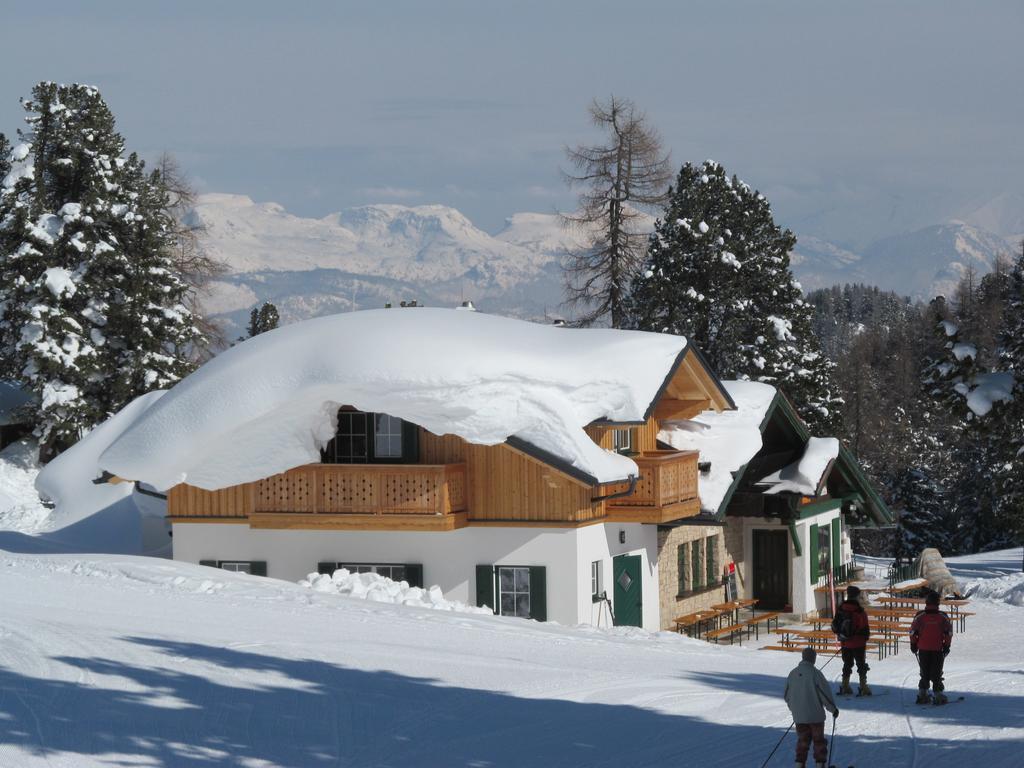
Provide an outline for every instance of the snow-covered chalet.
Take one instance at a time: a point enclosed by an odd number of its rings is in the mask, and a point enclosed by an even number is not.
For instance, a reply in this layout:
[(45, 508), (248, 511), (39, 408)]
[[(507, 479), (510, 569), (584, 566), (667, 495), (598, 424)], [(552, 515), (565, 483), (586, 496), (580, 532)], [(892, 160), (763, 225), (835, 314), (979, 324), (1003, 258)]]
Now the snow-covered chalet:
[(846, 517), (885, 523), (889, 513), (838, 440), (811, 437), (785, 398), (768, 385), (718, 380), (697, 349), (678, 336), (606, 329), (571, 329), (453, 310), (417, 308), (365, 311), (314, 319), (262, 334), (227, 351), (126, 418), (124, 429), (99, 458), (103, 471), (165, 491), (175, 559), (292, 580), (342, 567), (375, 572), (416, 585), (439, 585), (448, 598), (488, 606), (500, 614), (563, 622), (670, 628), (676, 616), (724, 600), (724, 577), (732, 566), (739, 595), (758, 598), (763, 606), (808, 614), (823, 604), (814, 588), (827, 573), (838, 573), (850, 562)]

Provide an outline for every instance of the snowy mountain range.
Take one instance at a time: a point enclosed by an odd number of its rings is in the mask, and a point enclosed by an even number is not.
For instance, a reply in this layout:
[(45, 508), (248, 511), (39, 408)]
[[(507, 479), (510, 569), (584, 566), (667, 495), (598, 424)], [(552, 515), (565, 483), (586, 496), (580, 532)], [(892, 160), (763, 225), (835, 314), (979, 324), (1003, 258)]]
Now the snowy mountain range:
[[(367, 205), (315, 219), (294, 216), (275, 203), (258, 203), (242, 195), (204, 194), (190, 214), (191, 223), (205, 227), (205, 245), (211, 255), (227, 263), (228, 271), (209, 286), (202, 300), (208, 312), (222, 323), (230, 339), (242, 334), (250, 308), (266, 300), (276, 303), (284, 322), (330, 313), (377, 307), (410, 299), (433, 306), (455, 306), (468, 298), (485, 311), (530, 319), (560, 314), (562, 296), (560, 262), (575, 239), (554, 214), (518, 213), (509, 218), (501, 231), (492, 235), (476, 227), (461, 212), (446, 206)], [(954, 221), (879, 240), (857, 254), (820, 238), (800, 237), (793, 256), (794, 271), (806, 290), (847, 282), (865, 282), (923, 298), (950, 291), (968, 268), (987, 273), (997, 255), (1014, 252), (1011, 234), (1024, 225), (1016, 200), (999, 199), (973, 210), (966, 221)], [(999, 226), (999, 235), (977, 225)]]

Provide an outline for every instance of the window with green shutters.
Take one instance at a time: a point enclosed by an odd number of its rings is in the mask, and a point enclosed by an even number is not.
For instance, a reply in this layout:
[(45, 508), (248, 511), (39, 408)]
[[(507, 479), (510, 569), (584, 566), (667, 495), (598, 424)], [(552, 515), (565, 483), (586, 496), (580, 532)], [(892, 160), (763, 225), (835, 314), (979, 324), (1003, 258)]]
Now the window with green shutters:
[(691, 559), (692, 581), (691, 589), (696, 590), (703, 586), (704, 569), (703, 565), (703, 540), (698, 540), (691, 541)]
[(677, 589), (677, 594), (682, 595), (687, 591), (686, 580), (688, 569), (687, 561), (688, 547), (687, 543), (677, 545), (677, 568), (678, 572), (677, 577), (678, 582)]
[(707, 572), (706, 585), (711, 586), (716, 585), (720, 580), (718, 557), (718, 536), (710, 536), (706, 538), (705, 547), (705, 553), (707, 567), (706, 572)]
[(424, 587), (422, 564), (357, 563), (341, 561), (322, 561), (317, 564), (318, 573), (330, 575), (336, 570), (344, 568), (351, 573), (374, 573), (398, 582), (405, 581), (412, 587)]
[(546, 568), (542, 566), (509, 566), (477, 565), (476, 570), (476, 585), (477, 605), (490, 607), (497, 615), (514, 616), (542, 621), (546, 621)]

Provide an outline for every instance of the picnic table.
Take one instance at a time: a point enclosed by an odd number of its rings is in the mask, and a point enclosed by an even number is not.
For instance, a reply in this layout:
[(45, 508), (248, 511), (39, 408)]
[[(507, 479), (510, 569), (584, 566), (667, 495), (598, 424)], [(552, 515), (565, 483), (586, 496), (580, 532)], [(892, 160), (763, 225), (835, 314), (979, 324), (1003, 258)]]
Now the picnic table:
[(740, 610), (744, 608), (750, 608), (752, 617), (754, 613), (754, 607), (758, 603), (758, 599), (742, 599), (734, 601), (712, 605), (710, 609), (719, 611), (723, 614), (732, 613), (732, 624), (738, 623)]
[[(904, 596), (886, 598), (882, 597), (878, 598), (878, 602), (883, 604), (885, 611), (898, 611), (906, 615), (916, 616), (920, 611), (926, 600), (922, 598)], [(966, 599), (949, 599), (940, 601), (940, 607), (947, 608), (951, 620), (958, 631), (966, 631), (966, 618), (975, 614), (961, 609), (971, 602)], [(903, 607), (911, 605), (915, 607)]]
[(928, 583), (926, 579), (920, 579), (903, 582), (894, 585), (887, 590), (890, 595), (903, 595), (909, 592), (919, 591), (928, 587)]
[(723, 615), (723, 611), (713, 610), (699, 611), (679, 617), (674, 620), (677, 632), (685, 632), (692, 637), (699, 638), (706, 625), (710, 625), (712, 621), (717, 622), (719, 617)]
[[(840, 646), (834, 634), (829, 630), (807, 630), (788, 628), (775, 629), (775, 632), (781, 636), (780, 642), (784, 646), (796, 646), (797, 642), (793, 638), (799, 638), (806, 645), (810, 645), (818, 650), (838, 651)], [(898, 640), (894, 638), (884, 637), (882, 638), (871, 638), (867, 641), (867, 645), (875, 648), (878, 653), (879, 660), (883, 659), (891, 644), (894, 653), (898, 651)]]

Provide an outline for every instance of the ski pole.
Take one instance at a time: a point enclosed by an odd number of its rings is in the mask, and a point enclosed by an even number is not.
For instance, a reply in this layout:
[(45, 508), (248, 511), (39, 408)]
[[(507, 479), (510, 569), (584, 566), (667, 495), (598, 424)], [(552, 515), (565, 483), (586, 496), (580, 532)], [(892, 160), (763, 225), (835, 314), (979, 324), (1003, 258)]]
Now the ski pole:
[(836, 722), (836, 718), (834, 715), (833, 720), (833, 725), (831, 738), (829, 744), (828, 766), (830, 767), (833, 765), (832, 760), (834, 745)]
[(793, 727), (794, 723), (792, 721), (786, 731), (775, 746), (771, 752), (762, 764), (760, 768), (765, 768), (785, 738)]

